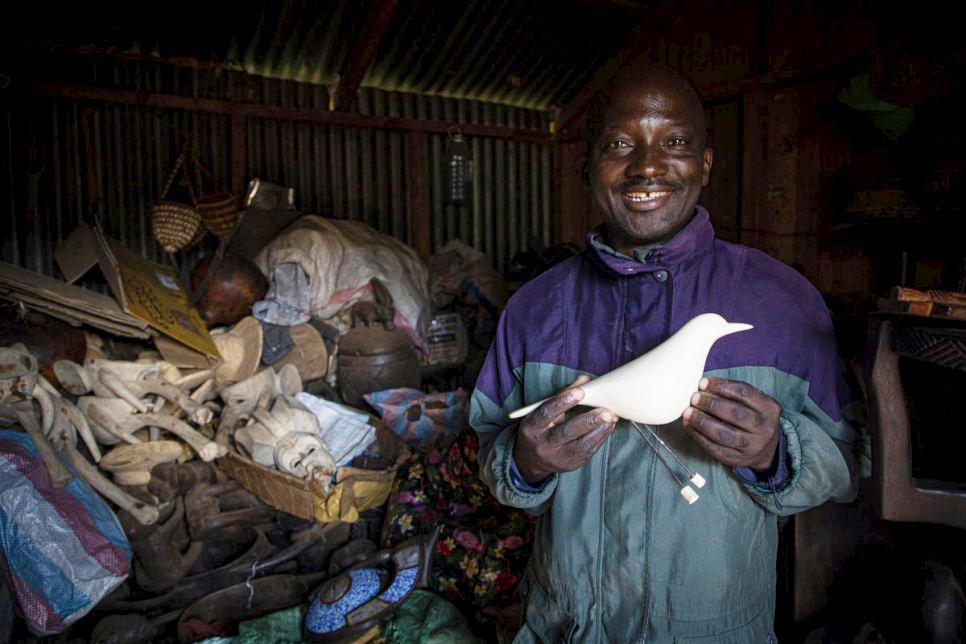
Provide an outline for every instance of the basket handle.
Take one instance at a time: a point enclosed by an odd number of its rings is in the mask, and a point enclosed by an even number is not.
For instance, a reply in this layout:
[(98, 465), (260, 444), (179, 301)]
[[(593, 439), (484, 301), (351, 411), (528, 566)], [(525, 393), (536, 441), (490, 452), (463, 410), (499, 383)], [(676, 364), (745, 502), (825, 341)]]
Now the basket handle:
[(189, 143), (185, 142), (171, 170), (168, 175), (160, 196), (160, 200), (164, 200), (167, 196), (174, 181), (187, 159), (189, 152)]

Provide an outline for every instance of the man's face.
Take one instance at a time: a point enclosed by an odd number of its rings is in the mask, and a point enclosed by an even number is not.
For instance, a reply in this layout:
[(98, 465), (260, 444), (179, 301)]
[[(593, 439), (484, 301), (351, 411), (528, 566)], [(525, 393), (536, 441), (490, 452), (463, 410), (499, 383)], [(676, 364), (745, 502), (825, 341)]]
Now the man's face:
[(604, 128), (592, 152), (592, 188), (596, 202), (606, 215), (611, 246), (628, 255), (636, 247), (664, 243), (689, 221), (693, 214), (701, 188), (707, 184), (712, 163), (712, 150), (706, 147), (702, 107), (677, 79), (656, 78), (621, 84), (615, 90), (604, 118)]

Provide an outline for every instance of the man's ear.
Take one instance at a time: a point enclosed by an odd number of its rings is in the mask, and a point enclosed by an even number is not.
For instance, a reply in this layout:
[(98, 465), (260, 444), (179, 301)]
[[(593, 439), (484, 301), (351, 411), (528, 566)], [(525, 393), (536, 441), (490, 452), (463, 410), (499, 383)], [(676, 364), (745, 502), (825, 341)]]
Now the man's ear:
[(713, 149), (710, 147), (706, 147), (703, 156), (703, 167), (702, 186), (707, 186), (709, 182), (710, 174), (713, 162)]

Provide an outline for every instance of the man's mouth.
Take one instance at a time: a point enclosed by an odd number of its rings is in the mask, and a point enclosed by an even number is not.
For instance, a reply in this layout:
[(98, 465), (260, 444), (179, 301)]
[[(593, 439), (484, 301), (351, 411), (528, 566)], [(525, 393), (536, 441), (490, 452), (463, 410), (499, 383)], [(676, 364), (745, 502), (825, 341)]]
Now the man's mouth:
[(624, 198), (636, 203), (644, 203), (654, 201), (670, 194), (670, 190), (660, 190), (658, 191), (629, 191), (622, 193)]
[(620, 196), (626, 208), (633, 211), (644, 212), (648, 212), (660, 209), (668, 202), (674, 190), (668, 188), (656, 189), (649, 189), (631, 188), (620, 192)]

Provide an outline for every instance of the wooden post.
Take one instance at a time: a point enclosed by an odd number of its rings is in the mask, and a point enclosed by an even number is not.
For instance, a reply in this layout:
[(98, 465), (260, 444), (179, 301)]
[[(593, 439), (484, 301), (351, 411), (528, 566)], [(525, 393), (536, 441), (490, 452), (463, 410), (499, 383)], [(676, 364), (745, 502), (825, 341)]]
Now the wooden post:
[(235, 194), (242, 193), (245, 189), (246, 183), (247, 149), (247, 119), (244, 115), (233, 112), (230, 117), (230, 144), (231, 192)]
[(584, 142), (559, 143), (553, 147), (553, 216), (554, 222), (553, 243), (572, 243), (582, 246), (584, 237), (591, 226), (595, 225), (589, 188), (586, 184), (583, 169), (585, 146)]
[(407, 195), (409, 211), (409, 242), (416, 250), (419, 256), (424, 260), (429, 257), (431, 237), (431, 218), (429, 184), (429, 142), (426, 132), (407, 132), (405, 153), (406, 159)]

